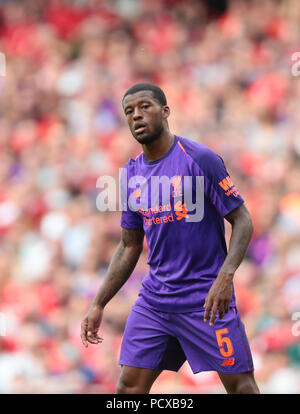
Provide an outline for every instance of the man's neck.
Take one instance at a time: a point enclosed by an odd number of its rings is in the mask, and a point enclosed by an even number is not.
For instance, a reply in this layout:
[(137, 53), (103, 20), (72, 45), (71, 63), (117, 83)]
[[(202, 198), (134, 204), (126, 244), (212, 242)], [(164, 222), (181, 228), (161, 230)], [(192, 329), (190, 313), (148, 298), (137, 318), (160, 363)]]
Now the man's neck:
[(151, 143), (142, 145), (145, 156), (148, 161), (154, 161), (164, 156), (169, 150), (172, 146), (174, 142), (174, 135), (169, 131), (164, 131), (161, 135), (161, 136)]

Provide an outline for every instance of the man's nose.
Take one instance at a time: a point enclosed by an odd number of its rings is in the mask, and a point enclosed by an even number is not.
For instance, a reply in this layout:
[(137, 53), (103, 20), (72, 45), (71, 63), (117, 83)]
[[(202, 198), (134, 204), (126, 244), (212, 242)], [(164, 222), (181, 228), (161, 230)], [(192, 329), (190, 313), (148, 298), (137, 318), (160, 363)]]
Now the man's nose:
[(142, 116), (141, 112), (139, 108), (135, 108), (133, 114), (133, 120), (136, 120), (142, 118)]

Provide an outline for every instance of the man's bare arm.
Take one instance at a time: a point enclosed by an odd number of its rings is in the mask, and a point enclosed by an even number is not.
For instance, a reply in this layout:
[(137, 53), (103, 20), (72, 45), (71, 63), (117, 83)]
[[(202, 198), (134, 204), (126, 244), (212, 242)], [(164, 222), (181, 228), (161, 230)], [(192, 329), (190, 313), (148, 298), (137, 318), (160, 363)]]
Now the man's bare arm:
[(204, 307), (205, 307), (204, 322), (208, 320), (210, 311), (211, 311), (210, 324), (213, 325), (216, 315), (218, 309), (219, 313), (219, 319), (222, 319), (224, 313), (228, 312), (230, 303), (232, 296), (232, 282), (235, 272), (241, 263), (245, 255), (253, 233), (253, 227), (251, 217), (245, 205), (243, 204), (224, 217), (232, 224), (232, 231), (229, 246), (228, 253), (216, 279), (211, 288), (207, 296)]
[(103, 308), (110, 301), (128, 279), (132, 273), (143, 249), (144, 229), (126, 229), (122, 228), (122, 233), (121, 240), (113, 256), (104, 281), (92, 303), (99, 305)]
[(102, 338), (98, 337), (98, 331), (102, 320), (103, 310), (106, 305), (115, 295), (130, 277), (135, 267), (143, 249), (144, 229), (126, 229), (122, 228), (122, 233), (121, 240), (113, 256), (104, 280), (90, 307), (88, 312), (81, 325), (81, 337), (83, 344), (87, 347), (89, 342), (95, 344), (102, 342)]
[(243, 204), (224, 217), (229, 221), (232, 226), (232, 231), (229, 246), (228, 253), (224, 262), (221, 269), (222, 272), (233, 276), (235, 272), (241, 263), (247, 251), (253, 232), (253, 226), (252, 222), (251, 217), (248, 210), (244, 204)]

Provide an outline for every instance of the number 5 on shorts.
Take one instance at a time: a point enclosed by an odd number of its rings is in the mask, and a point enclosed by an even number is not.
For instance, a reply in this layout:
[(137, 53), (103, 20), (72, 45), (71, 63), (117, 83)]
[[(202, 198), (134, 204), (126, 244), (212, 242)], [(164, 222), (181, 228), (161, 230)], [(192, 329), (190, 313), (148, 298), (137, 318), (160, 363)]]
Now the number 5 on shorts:
[[(217, 342), (220, 350), (221, 355), (227, 358), (231, 356), (232, 355), (234, 351), (232, 343), (229, 337), (227, 336), (223, 336), (224, 334), (228, 334), (228, 330), (229, 329), (226, 328), (217, 330), (216, 331)], [(226, 346), (226, 348), (224, 348), (224, 343)], [(227, 347), (227, 351), (226, 349)]]

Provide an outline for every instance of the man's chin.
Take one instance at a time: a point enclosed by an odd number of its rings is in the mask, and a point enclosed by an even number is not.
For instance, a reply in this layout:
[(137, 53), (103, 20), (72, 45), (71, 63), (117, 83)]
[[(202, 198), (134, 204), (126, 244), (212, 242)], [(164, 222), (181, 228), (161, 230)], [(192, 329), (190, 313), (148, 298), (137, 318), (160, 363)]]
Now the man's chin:
[(138, 135), (134, 135), (134, 137), (140, 144), (144, 145), (149, 144), (155, 141), (157, 137), (156, 137), (152, 135), (144, 134), (136, 134)]

